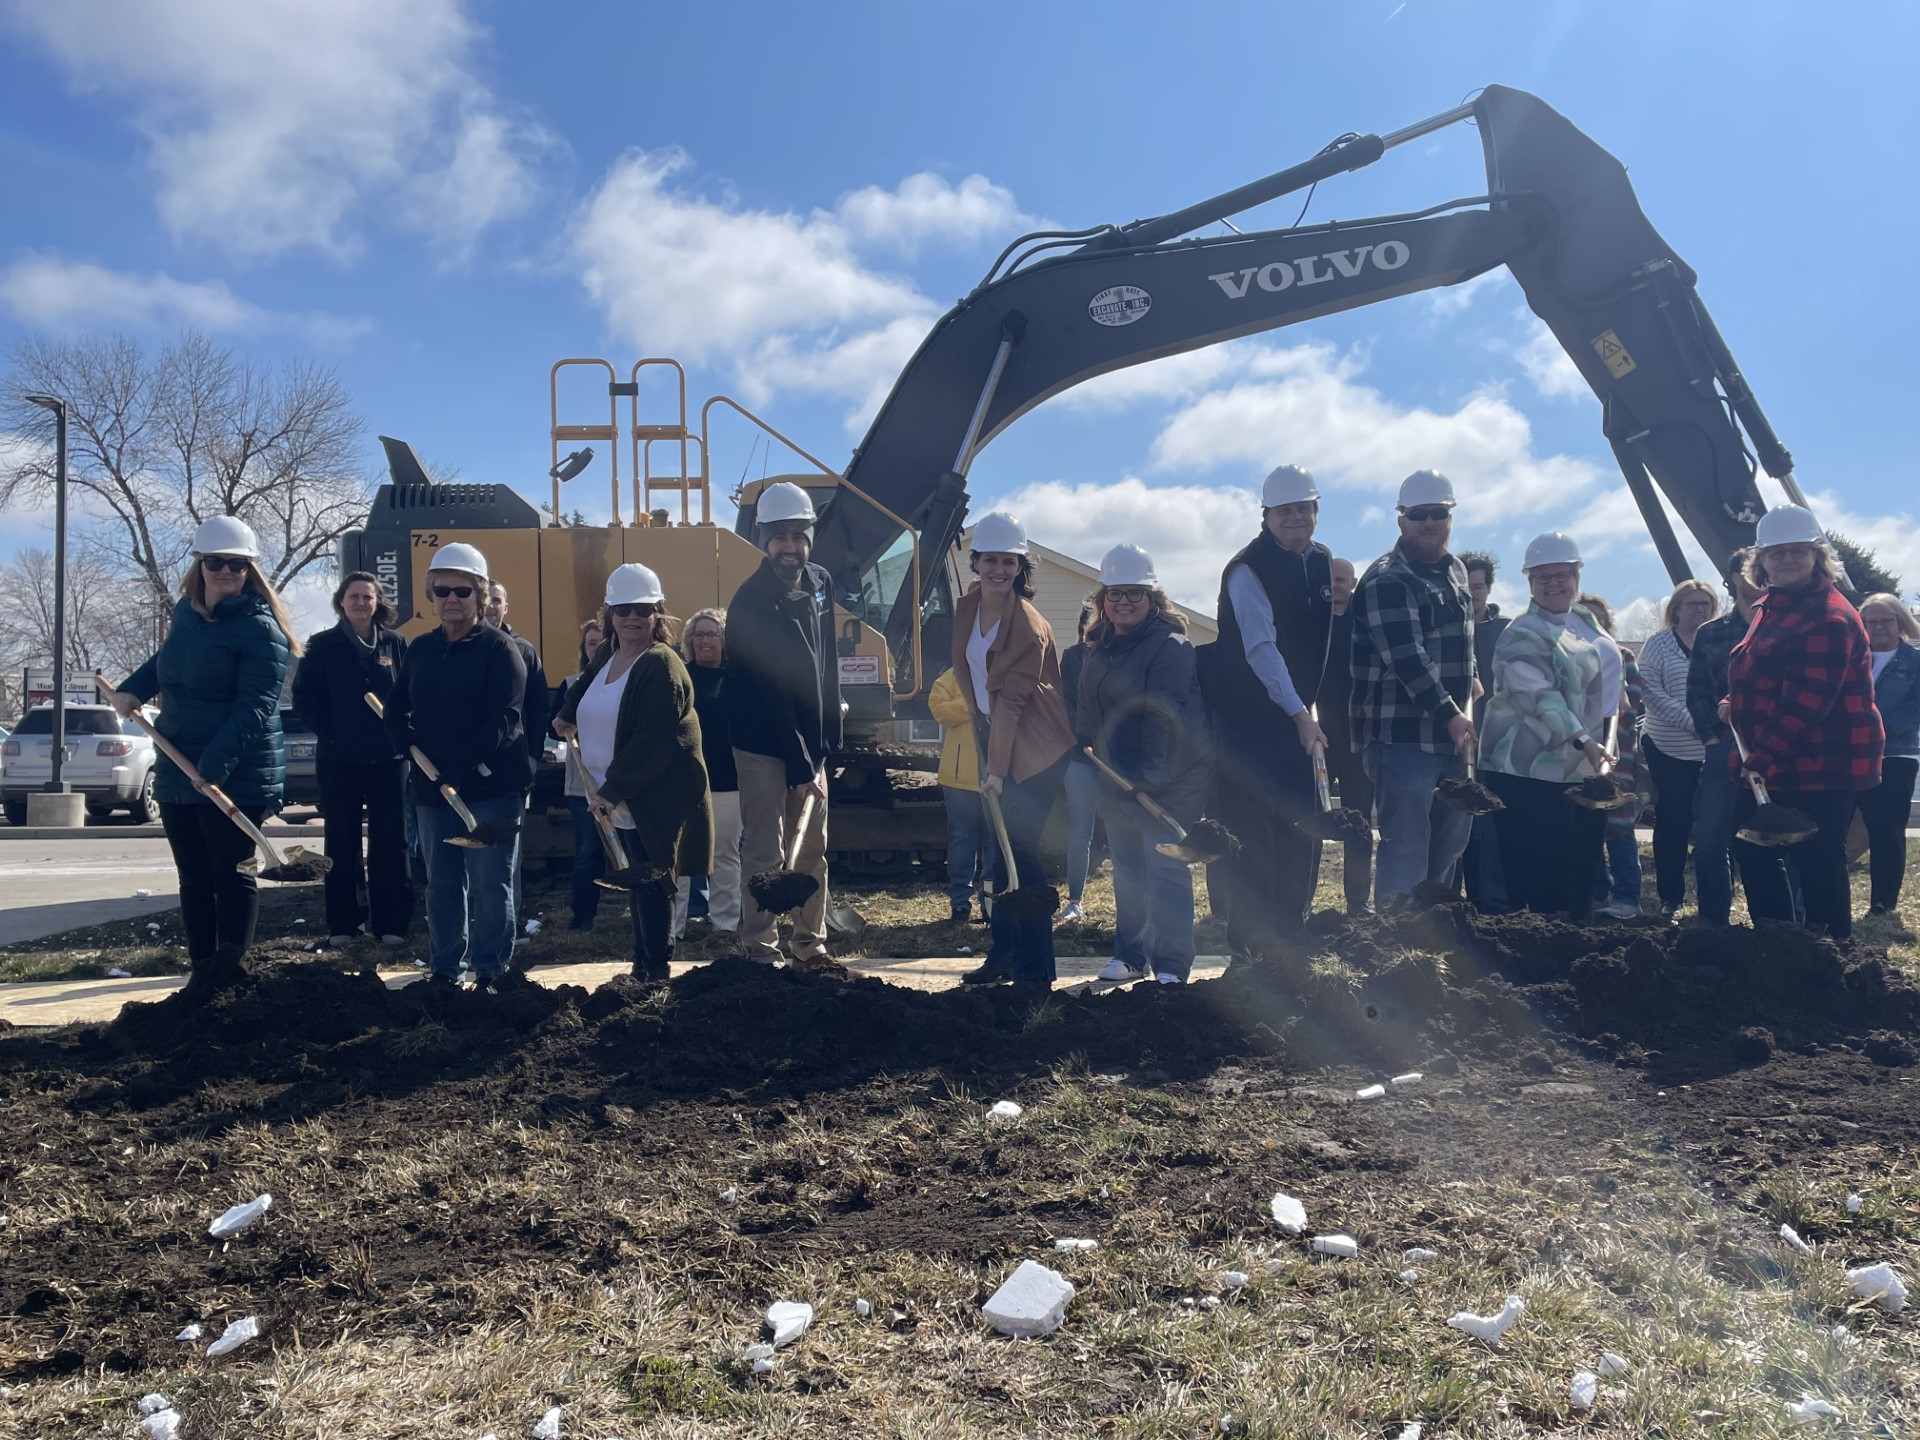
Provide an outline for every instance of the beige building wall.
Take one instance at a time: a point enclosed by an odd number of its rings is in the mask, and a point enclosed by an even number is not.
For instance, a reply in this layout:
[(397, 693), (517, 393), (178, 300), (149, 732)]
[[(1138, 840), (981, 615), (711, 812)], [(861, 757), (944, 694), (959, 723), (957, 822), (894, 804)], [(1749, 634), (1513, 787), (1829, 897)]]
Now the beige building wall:
[[(1030, 541), (1029, 552), (1034, 561), (1035, 604), (1054, 629), (1058, 649), (1064, 650), (1074, 642), (1082, 602), (1098, 588), (1098, 568)], [(1181, 605), (1175, 606), (1188, 621), (1188, 635), (1195, 644), (1209, 643), (1217, 639), (1218, 627), (1211, 614)]]

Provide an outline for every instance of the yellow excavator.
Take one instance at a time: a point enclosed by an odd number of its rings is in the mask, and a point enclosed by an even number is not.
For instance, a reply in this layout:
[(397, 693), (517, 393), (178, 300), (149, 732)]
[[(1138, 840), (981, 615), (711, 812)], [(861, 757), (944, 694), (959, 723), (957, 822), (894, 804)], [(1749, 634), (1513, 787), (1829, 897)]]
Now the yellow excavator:
[[(1620, 162), (1534, 95), (1491, 85), (1467, 103), (1384, 135), (1345, 133), (1304, 162), (1165, 216), (1074, 231), (1033, 232), (1010, 243), (976, 287), (932, 327), (845, 466), (831, 467), (723, 395), (689, 412), (685, 369), (671, 358), (641, 359), (623, 374), (606, 359), (563, 359), (550, 369), (551, 510), (546, 517), (509, 485), (433, 484), (409, 445), (383, 437), (393, 482), (380, 488), (365, 527), (342, 538), (341, 565), (379, 574), (410, 633), (426, 628), (420, 578), (426, 557), (452, 539), (479, 545), (511, 592), (513, 614), (555, 678), (572, 670), (580, 622), (596, 611), (607, 571), (628, 560), (655, 568), (679, 614), (726, 601), (760, 558), (750, 538), (759, 491), (782, 478), (810, 490), (819, 516), (813, 558), (834, 576), (848, 742), (833, 771), (831, 834), (836, 862), (855, 873), (883, 874), (944, 856), (944, 832), (930, 741), (921, 739), (927, 686), (946, 667), (971, 462), (997, 434), (1044, 400), (1102, 373), (1508, 268), (1603, 405), (1603, 432), (1665, 565), (1676, 580), (1690, 573), (1661, 496), (1716, 562), (1750, 540), (1764, 504), (1756, 483), (1762, 468), (1802, 504), (1792, 465), (1696, 290), (1696, 276), (1643, 215)], [(1394, 215), (1214, 236), (1193, 232), (1380, 160), (1388, 151), (1458, 122), (1476, 125), (1486, 161), (1486, 191)], [(739, 486), (731, 529), (713, 522), (710, 445), (716, 421), (744, 421), (799, 458), (801, 469)], [(562, 484), (587, 472), (596, 444), (608, 446), (610, 524), (565, 523)], [(587, 406), (561, 421), (563, 379), (572, 405), (589, 381)], [(564, 824), (547, 843), (568, 847)], [(631, 494), (622, 495), (621, 449)]]

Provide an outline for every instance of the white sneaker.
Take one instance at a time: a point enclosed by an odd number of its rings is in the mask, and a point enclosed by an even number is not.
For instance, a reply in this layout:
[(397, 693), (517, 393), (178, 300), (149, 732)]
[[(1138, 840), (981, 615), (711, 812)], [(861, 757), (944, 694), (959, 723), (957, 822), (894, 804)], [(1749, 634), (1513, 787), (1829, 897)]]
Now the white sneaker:
[(329, 936), (327, 942), (330, 948), (342, 948), (350, 944), (356, 936), (351, 935), (339, 934)]
[(1170, 972), (1156, 972), (1155, 977), (1156, 982), (1163, 985), (1183, 985), (1188, 982), (1185, 978)]
[(1118, 957), (1114, 957), (1097, 973), (1097, 978), (1102, 981), (1121, 983), (1143, 979), (1147, 973), (1145, 966), (1133, 966)]
[(1641, 912), (1638, 907), (1623, 901), (1616, 901), (1600, 907), (1600, 913), (1611, 918), (1624, 920), (1637, 917)]
[(378, 938), (382, 944), (391, 947), (398, 947), (406, 944), (406, 937), (398, 934), (383, 934)]
[(1055, 925), (1062, 925), (1082, 922), (1085, 918), (1083, 903), (1077, 900), (1068, 902), (1058, 914)]

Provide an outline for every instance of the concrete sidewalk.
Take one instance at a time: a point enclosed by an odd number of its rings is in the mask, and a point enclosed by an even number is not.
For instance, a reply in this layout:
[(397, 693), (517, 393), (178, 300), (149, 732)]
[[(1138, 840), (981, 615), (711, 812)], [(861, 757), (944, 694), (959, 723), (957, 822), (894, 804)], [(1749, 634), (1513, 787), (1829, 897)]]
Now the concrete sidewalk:
[[(162, 1000), (184, 985), (184, 975), (23, 983), (0, 986), (0, 1019), (17, 1026), (54, 1026), (73, 1023), (104, 1023), (113, 1019), (126, 1003)], [(937, 991), (957, 986), (961, 974), (979, 964), (978, 956), (862, 959), (846, 962), (853, 971), (910, 988)], [(611, 961), (538, 967), (528, 972), (533, 980), (547, 986), (576, 985), (591, 989), (629, 968), (628, 963)], [(1057, 989), (1091, 982), (1107, 957), (1066, 957), (1059, 960)], [(1192, 972), (1195, 980), (1217, 978), (1226, 968), (1226, 957), (1199, 957)], [(382, 971), (384, 982), (396, 989), (425, 978), (423, 969)], [(678, 977), (702, 963), (672, 965), (673, 974)]]

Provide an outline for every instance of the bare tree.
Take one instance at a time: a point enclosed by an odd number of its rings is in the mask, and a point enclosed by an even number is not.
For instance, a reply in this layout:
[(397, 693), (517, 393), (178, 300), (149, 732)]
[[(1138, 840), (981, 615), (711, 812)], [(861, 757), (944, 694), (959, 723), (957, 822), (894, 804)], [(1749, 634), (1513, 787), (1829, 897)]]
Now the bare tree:
[[(117, 682), (152, 654), (163, 636), (169, 607), (158, 606), (141, 585), (130, 584), (127, 568), (98, 553), (85, 552), (70, 558), (67, 575), (66, 660), (70, 676), (80, 685), (98, 668)], [(0, 565), (0, 658), (8, 672), (52, 663), (54, 624), (53, 557), (49, 551), (31, 546), (18, 552)]]
[[(96, 552), (126, 557), (155, 602), (171, 606), (194, 526), (213, 515), (237, 514), (252, 526), (262, 542), (262, 570), (280, 587), (333, 554), (340, 533), (364, 520), (372, 488), (359, 470), (362, 427), (336, 374), (304, 363), (269, 372), (191, 333), (153, 358), (128, 339), (22, 340), (9, 353), (10, 374), (0, 398), (0, 424), (26, 435), (51, 437), (51, 416), (18, 398), (25, 392), (47, 392), (68, 401), (69, 461), (79, 537)], [(0, 505), (52, 495), (54, 467), (51, 446), (0, 471)]]

